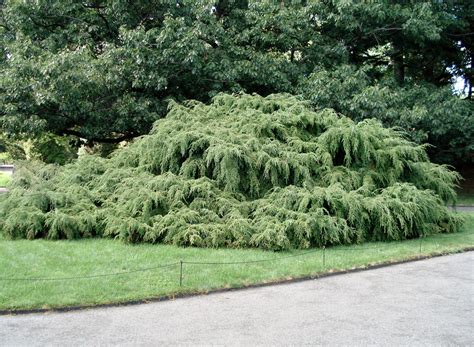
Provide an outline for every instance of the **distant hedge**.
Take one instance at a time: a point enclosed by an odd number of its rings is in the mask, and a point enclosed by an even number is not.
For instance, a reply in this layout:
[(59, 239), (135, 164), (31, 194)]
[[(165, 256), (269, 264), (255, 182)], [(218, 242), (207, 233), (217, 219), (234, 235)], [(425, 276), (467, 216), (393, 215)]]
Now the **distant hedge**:
[(11, 191), (0, 201), (0, 227), (3, 234), (15, 238), (75, 238), (96, 236), (115, 237), (132, 242), (141, 241), (203, 247), (256, 247), (275, 250), (355, 243), (370, 240), (400, 240), (438, 232), (455, 232), (462, 222), (447, 210), (445, 203), (456, 199), (453, 187), (459, 178), (458, 174), (444, 166), (429, 162), (424, 147), (407, 141), (399, 131), (383, 128), (376, 120), (367, 120), (357, 123), (328, 109), (316, 113), (296, 97), (280, 94), (264, 97), (243, 94), (235, 96), (218, 94), (210, 105), (189, 101), (185, 105), (172, 104), (167, 117), (156, 122), (150, 134), (117, 151), (108, 159), (87, 155), (64, 167), (29, 163), (18, 170), (11, 185)]

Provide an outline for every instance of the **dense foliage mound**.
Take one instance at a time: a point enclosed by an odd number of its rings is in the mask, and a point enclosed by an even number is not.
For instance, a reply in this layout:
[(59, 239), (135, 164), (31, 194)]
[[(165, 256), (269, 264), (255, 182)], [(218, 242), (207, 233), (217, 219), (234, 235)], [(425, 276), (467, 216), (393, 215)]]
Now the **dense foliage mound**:
[(19, 170), (0, 206), (0, 228), (9, 237), (39, 238), (74, 238), (100, 235), (114, 237), (133, 242), (143, 241), (205, 247), (259, 247), (267, 249), (284, 249), (360, 242), (366, 240), (399, 240), (436, 232), (452, 232), (457, 230), (460, 221), (448, 212), (443, 203), (455, 199), (453, 187), (459, 175), (443, 166), (429, 163), (424, 147), (409, 142), (396, 130), (383, 128), (376, 120), (367, 120), (357, 123), (328, 109), (316, 113), (298, 98), (287, 95), (272, 95), (268, 97), (217, 95), (210, 106), (194, 101), (184, 105), (172, 104), (167, 117), (156, 122), (150, 135), (144, 136), (127, 147), (117, 151), (108, 159), (87, 155), (66, 166), (25, 166)]

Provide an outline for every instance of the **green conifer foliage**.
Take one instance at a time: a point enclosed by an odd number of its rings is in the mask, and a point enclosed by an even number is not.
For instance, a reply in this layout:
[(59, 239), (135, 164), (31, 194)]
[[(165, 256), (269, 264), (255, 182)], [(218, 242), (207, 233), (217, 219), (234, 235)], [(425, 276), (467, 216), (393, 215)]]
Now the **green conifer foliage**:
[(281, 94), (264, 97), (243, 94), (235, 96), (218, 94), (210, 105), (192, 101), (183, 105), (171, 104), (167, 117), (156, 122), (153, 131), (125, 148), (118, 150), (108, 159), (86, 154), (65, 167), (28, 165), (20, 169), (0, 203), (0, 228), (4, 234), (11, 237), (56, 239), (96, 236), (115, 237), (131, 242), (143, 241), (184, 246), (213, 247), (256, 247), (275, 250), (355, 243), (367, 240), (399, 240), (437, 232), (455, 232), (461, 221), (446, 209), (445, 203), (456, 199), (453, 188), (460, 176), (446, 167), (428, 162), (424, 147), (408, 142), (398, 130), (383, 128), (377, 120), (367, 120), (357, 123), (328, 109), (315, 112), (303, 101), (293, 96)]

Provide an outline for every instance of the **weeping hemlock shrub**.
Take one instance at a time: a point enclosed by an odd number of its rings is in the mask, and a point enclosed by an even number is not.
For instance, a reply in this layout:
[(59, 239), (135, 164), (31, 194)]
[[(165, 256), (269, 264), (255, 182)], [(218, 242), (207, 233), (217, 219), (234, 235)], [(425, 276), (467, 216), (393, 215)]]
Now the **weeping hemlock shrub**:
[(370, 240), (400, 240), (438, 232), (455, 232), (461, 221), (446, 209), (445, 203), (456, 199), (453, 188), (459, 176), (446, 167), (428, 162), (424, 147), (407, 141), (399, 131), (383, 128), (376, 120), (367, 120), (357, 123), (328, 109), (318, 112), (311, 111), (307, 104), (290, 95), (272, 95), (265, 98), (255, 95), (218, 95), (209, 106), (191, 101), (184, 105), (172, 104), (167, 117), (156, 122), (153, 130), (127, 147), (116, 151), (110, 159), (87, 155), (62, 168), (29, 164), (18, 171), (10, 187), (11, 191), (0, 201), (0, 227), (3, 234), (15, 238), (75, 238), (93, 236), (113, 237), (132, 242), (141, 241), (203, 247), (256, 247), (273, 250), (354, 243)]

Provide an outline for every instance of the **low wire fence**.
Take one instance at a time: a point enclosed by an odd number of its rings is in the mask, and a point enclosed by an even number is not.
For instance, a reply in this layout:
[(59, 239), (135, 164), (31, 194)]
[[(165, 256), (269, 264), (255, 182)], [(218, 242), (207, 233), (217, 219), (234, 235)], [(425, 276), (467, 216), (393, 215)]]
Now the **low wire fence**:
[[(175, 279), (179, 281), (179, 285), (183, 286), (183, 276), (185, 265), (202, 266), (216, 266), (239, 265), (276, 262), (290, 258), (296, 258), (305, 257), (309, 255), (319, 253), (321, 256), (320, 260), (323, 269), (325, 270), (328, 256), (327, 247), (322, 247), (299, 253), (269, 258), (244, 261), (214, 261), (190, 261), (181, 259), (177, 261), (165, 264), (159, 264), (155, 266), (134, 269), (132, 270), (100, 274), (84, 275), (61, 277), (0, 277), (0, 282), (6, 282), (21, 281), (25, 282), (44, 281), (70, 281), (88, 279), (92, 279), (119, 276), (136, 273), (145, 272), (176, 267), (179, 269), (179, 277)], [(359, 246), (355, 247), (329, 248), (332, 252), (354, 252), (370, 250), (387, 250), (387, 247), (367, 246)], [(419, 237), (418, 251), (421, 256), (422, 251), (423, 237)]]

